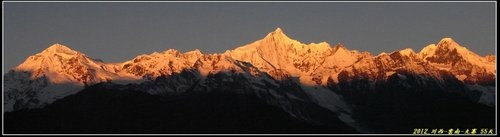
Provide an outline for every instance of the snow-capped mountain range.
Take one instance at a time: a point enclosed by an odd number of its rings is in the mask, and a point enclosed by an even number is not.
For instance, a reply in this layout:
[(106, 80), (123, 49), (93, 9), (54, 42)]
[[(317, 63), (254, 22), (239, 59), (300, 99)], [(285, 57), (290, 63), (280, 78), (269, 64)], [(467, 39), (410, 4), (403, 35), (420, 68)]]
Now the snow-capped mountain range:
[(32, 108), (41, 108), (55, 101), (76, 93), (88, 86), (105, 82), (137, 85), (133, 87), (156, 95), (177, 94), (189, 91), (207, 91), (211, 89), (228, 87), (223, 83), (240, 83), (242, 91), (251, 91), (273, 105), (280, 106), (292, 115), (306, 119), (314, 119), (302, 114), (301, 110), (295, 110), (291, 102), (298, 100), (314, 103), (333, 112), (340, 112), (338, 118), (356, 128), (356, 124), (350, 116), (352, 107), (348, 104), (339, 91), (346, 88), (346, 83), (358, 80), (367, 80), (369, 89), (376, 89), (376, 82), (390, 82), (392, 77), (397, 78), (403, 83), (411, 75), (418, 79), (407, 85), (415, 85), (424, 86), (428, 83), (433, 83), (442, 90), (450, 92), (456, 91), (456, 85), (450, 85), (450, 81), (456, 82), (463, 87), (458, 91), (472, 92), (480, 96), (471, 99), (489, 106), (494, 106), (496, 67), (496, 55), (481, 56), (461, 46), (451, 38), (444, 38), (436, 44), (428, 45), (418, 52), (408, 48), (393, 52), (374, 55), (368, 52), (363, 52), (348, 49), (341, 44), (333, 46), (326, 42), (306, 44), (290, 38), (279, 27), (262, 39), (246, 45), (218, 54), (203, 54), (199, 49), (183, 53), (173, 49), (141, 55), (121, 63), (106, 63), (92, 58), (61, 44), (55, 44), (37, 54), (30, 56), (22, 63), (4, 75), (4, 108), (6, 112)]

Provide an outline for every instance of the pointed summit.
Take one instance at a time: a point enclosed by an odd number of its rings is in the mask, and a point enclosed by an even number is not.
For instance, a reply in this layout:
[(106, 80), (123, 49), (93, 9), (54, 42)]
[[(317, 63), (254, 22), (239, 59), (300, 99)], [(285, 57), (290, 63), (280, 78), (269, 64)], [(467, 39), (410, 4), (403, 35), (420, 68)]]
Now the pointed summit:
[(442, 39), (441, 39), (439, 43), (436, 45), (440, 48), (445, 48), (452, 49), (459, 48), (463, 47), (461, 46), (451, 38), (444, 38)]
[[(438, 43), (439, 44), (431, 44), (423, 48), (419, 53), (423, 58), (436, 55), (439, 53), (440, 54), (444, 54), (446, 53), (455, 51), (459, 53), (457, 54), (464, 54), (462, 55), (469, 54), (474, 54), (465, 47), (463, 47), (460, 45), (455, 41), (451, 38), (447, 37), (446, 38), (442, 38)], [(438, 56), (442, 56), (440, 55), (438, 55)]]
[(34, 55), (30, 56), (22, 63), (16, 67), (14, 68), (17, 70), (39, 70), (40, 68), (47, 69), (51, 69), (58, 70), (62, 69), (61, 66), (70, 65), (68, 61), (71, 61), (71, 63), (82, 63), (84, 64), (90, 62), (88, 61), (94, 62), (94, 60), (84, 54), (74, 50), (64, 45), (56, 43), (47, 48), (41, 52)]
[(58, 43), (57, 43), (55, 44), (54, 44), (43, 51), (40, 53), (45, 54), (49, 54), (62, 53), (72, 55), (79, 53), (77, 51), (73, 50), (66, 46)]
[(194, 49), (194, 50), (183, 53), (185, 54), (192, 55), (190, 54), (195, 55), (202, 55), (203, 53), (198, 49)]
[(340, 49), (347, 50), (349, 50), (341, 43), (339, 43), (334, 46), (334, 51), (336, 51)]
[(278, 27), (279, 28), (277, 28), (272, 32), (271, 32), (268, 34), (267, 35), (264, 39), (272, 39), (276, 41), (286, 41), (293, 40), (287, 36), (283, 31), (282, 29)]
[(279, 34), (284, 34), (282, 29), (279, 27), (277, 27), (275, 31), (274, 29), (274, 33)]
[(437, 45), (436, 53), (437, 52), (450, 51), (455, 51), (459, 54), (464, 56), (464, 57), (469, 55), (473, 55), (479, 57), (481, 57), (480, 56), (466, 48), (467, 47), (462, 46), (455, 41), (451, 38), (444, 38), (440, 40), (440, 41)]
[[(494, 64), (490, 63), (486, 57), (480, 56), (464, 47), (460, 45), (451, 38), (442, 38), (436, 46), (432, 44), (426, 47), (419, 53), (422, 58), (432, 63), (448, 64), (450, 66), (457, 64), (464, 63), (479, 66), (486, 68), (486, 71), (493, 73), (495, 69)], [(459, 66), (462, 67), (464, 66)]]
[(277, 27), (274, 32), (277, 33), (283, 33), (282, 29), (279, 27)]

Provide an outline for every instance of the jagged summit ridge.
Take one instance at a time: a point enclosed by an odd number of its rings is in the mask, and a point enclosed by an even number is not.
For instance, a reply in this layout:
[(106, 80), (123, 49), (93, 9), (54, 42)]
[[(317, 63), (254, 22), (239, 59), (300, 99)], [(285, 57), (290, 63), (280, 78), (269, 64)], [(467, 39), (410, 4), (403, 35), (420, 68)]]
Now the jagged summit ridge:
[[(267, 72), (278, 69), (286, 71), (292, 75), (300, 77), (313, 76), (319, 73), (330, 72), (333, 77), (343, 69), (354, 64), (362, 59), (367, 59), (376, 57), (367, 52), (359, 52), (355, 50), (350, 50), (340, 43), (332, 47), (327, 42), (304, 44), (287, 36), (282, 29), (278, 27), (260, 40), (237, 48), (233, 50), (229, 50), (222, 54), (233, 59), (250, 63), (262, 70)], [(140, 77), (146, 74), (150, 74), (154, 77), (180, 71), (187, 68), (192, 68), (194, 64), (204, 53), (197, 49), (183, 53), (174, 49), (169, 49), (160, 53), (156, 52), (148, 55), (144, 54), (122, 63), (112, 64), (97, 62), (81, 53), (61, 44), (56, 43), (39, 53), (30, 57), (23, 63), (16, 67), (17, 70), (39, 70), (39, 68), (50, 68), (66, 65), (59, 63), (65, 61), (57, 61), (54, 63), (54, 59), (44, 59), (40, 60), (40, 58), (51, 58), (76, 61), (85, 67), (107, 68), (105, 69), (97, 69), (106, 71), (110, 70), (117, 75), (124, 75), (121, 73), (127, 73)], [(439, 41), (437, 45), (431, 44), (423, 48), (420, 52), (416, 53), (410, 47), (396, 52), (402, 55), (410, 57), (416, 60), (422, 59), (431, 63), (438, 64), (438, 68), (451, 68), (451, 66), (445, 67), (439, 65), (447, 62), (453, 64), (462, 60), (471, 64), (484, 68), (488, 72), (496, 72), (491, 60), (495, 60), (494, 56), (482, 57), (459, 45), (456, 41), (451, 38), (444, 38)], [(46, 66), (47, 64), (59, 64), (55, 66)]]
[[(251, 73), (251, 77), (262, 77), (268, 74), (271, 78), (278, 79), (297, 78), (302, 85), (321, 87), (347, 79), (369, 78), (375, 81), (383, 81), (400, 71), (410, 71), (414, 73), (439, 78), (443, 70), (452, 74), (459, 80), (468, 84), (476, 84), (483, 85), (496, 77), (495, 55), (482, 57), (461, 46), (450, 38), (444, 38), (436, 44), (432, 44), (425, 47), (418, 53), (409, 48), (375, 56), (368, 52), (361, 52), (354, 50), (350, 50), (340, 43), (332, 47), (327, 42), (305, 44), (288, 37), (280, 27), (274, 31), (269, 33), (261, 39), (254, 42), (220, 54), (204, 54), (197, 49), (183, 53), (174, 49), (141, 55), (121, 63), (107, 63), (94, 60), (81, 53), (61, 44), (55, 44), (39, 53), (29, 57), (5, 76), (11, 82), (28, 81), (41, 77), (46, 78), (49, 83), (74, 83), (78, 86), (89, 85), (101, 82), (127, 80), (136, 81), (153, 80), (158, 77), (181, 73), (185, 70), (194, 70), (203, 76), (221, 72), (234, 72)], [(46, 86), (34, 88), (28, 87), (21, 89), (10, 84), (6, 91), (13, 94), (17, 91), (40, 89), (49, 97), (51, 92)], [(27, 80), (16, 74), (19, 72), (30, 72), (31, 76)], [(49, 101), (41, 101), (38, 105), (50, 102), (65, 95), (57, 94), (57, 98), (45, 99)], [(74, 88), (67, 93), (75, 93)], [(14, 102), (19, 98), (13, 97)]]

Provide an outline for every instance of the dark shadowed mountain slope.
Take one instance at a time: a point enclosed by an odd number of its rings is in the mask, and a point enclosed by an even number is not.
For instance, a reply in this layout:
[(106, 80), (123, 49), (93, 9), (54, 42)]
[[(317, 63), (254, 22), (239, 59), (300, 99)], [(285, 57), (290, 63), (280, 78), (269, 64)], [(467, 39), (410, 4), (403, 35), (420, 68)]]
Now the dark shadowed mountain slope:
[(356, 133), (353, 129), (337, 119), (331, 119), (327, 125), (315, 125), (291, 116), (286, 112), (279, 108), (268, 104), (254, 96), (227, 91), (213, 91), (206, 94), (166, 96), (151, 95), (144, 92), (128, 90), (117, 90), (108, 84), (99, 84), (88, 88), (76, 94), (57, 101), (43, 109), (34, 109), (5, 113), (5, 133), (12, 133), (154, 133), (158, 134), (167, 133)]

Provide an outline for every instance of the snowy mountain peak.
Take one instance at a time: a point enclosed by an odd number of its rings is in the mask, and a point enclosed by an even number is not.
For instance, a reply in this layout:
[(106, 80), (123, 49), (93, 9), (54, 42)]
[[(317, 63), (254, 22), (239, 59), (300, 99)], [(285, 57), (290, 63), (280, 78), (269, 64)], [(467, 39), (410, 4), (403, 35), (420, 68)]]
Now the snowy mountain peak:
[(471, 60), (477, 60), (474, 58), (482, 58), (482, 57), (478, 55), (464, 47), (460, 45), (455, 41), (451, 38), (444, 38), (439, 41), (437, 45), (432, 44), (422, 49), (419, 54), (423, 59), (431, 60), (439, 62), (454, 62), (460, 59)]
[(461, 46), (455, 41), (451, 38), (443, 38), (443, 40), (442, 38), (438, 44), (437, 43), (438, 48), (445, 48), (452, 49), (461, 48), (465, 48)]
[(403, 55), (408, 56), (415, 54), (416, 53), (412, 50), (414, 49), (408, 48), (401, 50), (398, 52)]
[(438, 52), (435, 54), (456, 54), (457, 56), (461, 56), (465, 58), (466, 59), (477, 58), (481, 58), (480, 56), (466, 48), (462, 46), (452, 39), (450, 38), (444, 38), (442, 39), (441, 39), (436, 48), (437, 48), (435, 52)]
[(454, 43), (455, 42), (452, 38), (448, 37), (444, 37), (446, 38), (442, 38), (439, 43)]
[[(32, 83), (33, 80), (42, 79), (40, 83), (36, 83), (44, 86), (31, 85), (19, 90), (14, 86), (8, 91), (17, 95), (16, 91), (37, 92), (36, 94), (51, 96), (50, 100), (41, 101), (38, 105), (42, 107), (43, 103), (49, 103), (59, 97), (64, 97), (52, 93), (49, 88), (37, 93), (51, 84), (56, 85), (62, 83), (73, 83), (76, 87), (109, 81), (118, 82), (152, 80), (161, 76), (169, 76), (173, 74), (179, 74), (185, 70), (198, 70), (203, 77), (211, 73), (226, 72), (249, 72), (253, 77), (266, 73), (278, 80), (290, 77), (299, 78), (299, 83), (307, 85), (326, 85), (330, 80), (334, 83), (350, 78), (359, 77), (375, 79), (386, 78), (399, 69), (409, 69), (424, 73), (438, 73), (438, 69), (450, 72), (462, 81), (468, 81), (473, 84), (480, 83), (482, 79), (487, 82), (496, 76), (495, 55), (482, 57), (462, 47), (451, 38), (444, 38), (437, 44), (431, 44), (422, 49), (417, 55), (410, 47), (390, 54), (384, 53), (374, 57), (368, 52), (359, 52), (355, 50), (350, 50), (340, 43), (332, 47), (327, 42), (304, 44), (288, 37), (280, 27), (272, 32), (268, 33), (264, 38), (221, 54), (204, 54), (197, 49), (183, 53), (174, 49), (137, 56), (131, 60), (120, 63), (108, 63), (97, 61), (81, 53), (61, 44), (55, 44), (35, 55), (28, 57), (25, 62), (16, 67), (7, 77), (14, 82)], [(67, 89), (68, 93), (77, 93), (74, 89)], [(408, 59), (402, 56), (419, 57)], [(20, 100), (13, 96), (13, 101)], [(16, 102), (12, 102), (8, 105), (12, 106)], [(26, 77), (19, 77), (19, 75), (26, 75)]]
[(62, 53), (70, 55), (73, 55), (78, 53), (77, 51), (73, 50), (68, 47), (61, 44), (55, 43), (57, 44), (54, 44), (43, 51), (41, 52), (44, 54), (49, 54)]
[(484, 57), (480, 56), (464, 47), (460, 45), (451, 38), (442, 38), (437, 45), (432, 44), (422, 49), (419, 55), (426, 61), (430, 63), (441, 70), (445, 70), (450, 72), (455, 75), (456, 78), (467, 83), (475, 83), (473, 84), (481, 83), (481, 80), (487, 81), (494, 78), (496, 74), (496, 65), (492, 57)]
[(17, 66), (14, 70), (23, 71), (36, 71), (40, 73), (41, 73), (42, 70), (59, 68), (62, 66), (67, 65), (69, 65), (65, 63), (69, 61), (74, 62), (85, 62), (92, 61), (92, 59), (91, 59), (85, 55), (77, 51), (73, 50), (66, 46), (59, 44), (53, 44), (53, 45), (49, 47), (41, 52), (31, 56), (27, 58), (24, 62)]
[[(274, 31), (269, 33), (262, 39), (256, 41), (252, 43), (237, 48), (233, 50), (228, 50), (223, 54), (225, 54), (233, 58), (241, 60), (250, 62), (250, 60), (262, 60), (262, 56), (276, 56), (273, 54), (280, 54), (277, 52), (284, 52), (295, 47), (300, 48), (304, 47), (304, 44), (290, 38), (285, 34), (281, 28), (278, 28)], [(274, 58), (276, 57), (271, 57)], [(266, 64), (268, 63), (263, 63)]]
[(425, 59), (425, 58), (433, 56), (455, 56), (459, 57), (460, 56), (464, 57), (467, 56), (479, 56), (474, 53), (468, 50), (467, 48), (463, 47), (451, 38), (442, 38), (436, 45), (434, 44), (429, 45), (425, 47), (420, 51), (419, 55)]
[(435, 44), (431, 44), (427, 46), (422, 49), (419, 53), (422, 57), (431, 56), (432, 56), (437, 48), (437, 46)]
[(286, 35), (281, 28), (277, 28), (275, 31), (271, 32), (268, 34), (267, 35), (264, 39), (265, 40), (271, 40), (277, 42), (281, 42), (294, 41)]
[(202, 55), (203, 53), (198, 49), (194, 49), (196, 50), (189, 51), (184, 53), (184, 54), (191, 55)]
[(273, 32), (276, 34), (284, 34), (283, 30), (279, 27), (277, 27)]

